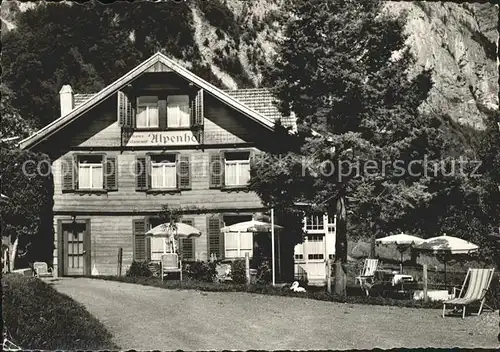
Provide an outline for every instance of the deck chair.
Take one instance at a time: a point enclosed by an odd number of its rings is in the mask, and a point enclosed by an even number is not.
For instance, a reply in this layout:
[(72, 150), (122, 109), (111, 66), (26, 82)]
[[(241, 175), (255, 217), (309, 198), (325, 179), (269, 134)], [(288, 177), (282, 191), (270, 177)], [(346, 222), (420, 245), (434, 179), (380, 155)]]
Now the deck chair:
[(39, 278), (44, 277), (52, 277), (52, 273), (48, 270), (48, 267), (46, 263), (44, 262), (34, 262), (33, 265), (34, 276)]
[(182, 282), (182, 264), (177, 253), (166, 253), (161, 255), (160, 269), (160, 273), (162, 281), (163, 281), (165, 274), (173, 273), (174, 272), (178, 272), (180, 275), (180, 279)]
[[(472, 313), (479, 316), (485, 303), (486, 295), (493, 277), (494, 269), (473, 269), (469, 268), (461, 289), (454, 288), (454, 292), (455, 298), (443, 302), (443, 308), (442, 317), (444, 318), (447, 304), (454, 307), (461, 306), (462, 308), (462, 319), (465, 319), (466, 310), (466, 306), (476, 304), (474, 303), (479, 303), (479, 308), (478, 313)], [(460, 291), (458, 297), (456, 295), (456, 291)], [(467, 282), (467, 290), (464, 289), (466, 284)]]
[(368, 280), (369, 281), (373, 281), (374, 275), (378, 265), (378, 259), (365, 259), (364, 265), (362, 271), (361, 269), (360, 275), (355, 278), (355, 282), (359, 282), (360, 286), (363, 290), (365, 290), (367, 297), (369, 294), (369, 287), (371, 286), (367, 285)]

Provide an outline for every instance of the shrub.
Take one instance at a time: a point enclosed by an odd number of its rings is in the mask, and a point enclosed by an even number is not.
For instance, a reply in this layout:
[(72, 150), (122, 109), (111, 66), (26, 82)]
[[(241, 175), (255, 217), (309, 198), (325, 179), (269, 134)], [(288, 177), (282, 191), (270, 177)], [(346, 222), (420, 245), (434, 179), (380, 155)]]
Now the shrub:
[(58, 292), (46, 283), (38, 279), (14, 274), (6, 274), (2, 279), (3, 296), (2, 315), (5, 331), (12, 342), (24, 349), (63, 350), (93, 350), (114, 349), (118, 348), (111, 341), (111, 335), (99, 321), (87, 311), (84, 307), (67, 296)]
[(270, 264), (269, 261), (262, 261), (258, 267), (257, 270), (257, 283), (260, 284), (269, 284), (272, 280), (272, 269)]
[(186, 273), (189, 278), (195, 280), (206, 282), (213, 282), (216, 276), (216, 263), (214, 262), (196, 261), (186, 266)]
[(231, 265), (231, 275), (232, 281), (236, 284), (245, 284), (246, 282), (246, 274), (245, 261), (241, 259), (236, 259), (238, 260), (233, 261)]
[(147, 262), (143, 261), (133, 261), (131, 265), (127, 271), (126, 274), (127, 277), (151, 277), (154, 275), (153, 274), (149, 267)]

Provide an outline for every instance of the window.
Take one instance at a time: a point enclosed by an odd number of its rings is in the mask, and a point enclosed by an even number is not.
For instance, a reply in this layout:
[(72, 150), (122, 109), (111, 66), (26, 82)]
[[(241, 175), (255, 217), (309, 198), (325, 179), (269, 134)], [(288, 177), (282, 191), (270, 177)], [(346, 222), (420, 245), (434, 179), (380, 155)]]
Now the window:
[(225, 153), (225, 186), (246, 186), (250, 178), (250, 152), (235, 152), (233, 153)]
[(324, 229), (323, 218), (323, 214), (314, 214), (316, 215), (307, 216), (306, 219), (306, 231), (309, 230), (322, 230)]
[(177, 177), (176, 166), (176, 154), (169, 154), (165, 155), (151, 156), (151, 189), (177, 189), (177, 182), (176, 175)]
[(328, 258), (329, 256), (329, 260), (330, 258), (331, 260), (335, 259), (335, 255), (333, 254), (329, 254)]
[[(228, 232), (224, 234), (224, 254), (226, 258), (241, 258), (245, 256), (245, 253), (249, 253), (250, 258), (253, 256), (253, 233), (249, 232)], [(242, 215), (240, 216), (224, 216), (224, 226), (229, 226), (240, 222), (249, 221), (253, 218), (250, 214), (249, 216)]]
[(103, 190), (103, 165), (102, 161), (103, 157), (100, 155), (94, 155), (90, 156), (78, 156), (78, 189), (99, 190)]
[[(156, 261), (160, 261), (163, 253), (168, 252), (167, 239), (168, 238), (162, 237), (151, 236), (145, 240), (149, 241), (149, 246), (151, 251), (150, 256), (151, 260)], [(149, 230), (163, 223), (159, 218), (149, 218), (149, 226), (148, 230)]]
[(159, 128), (158, 96), (143, 96), (137, 98), (137, 102), (136, 125), (137, 128)]
[(309, 254), (308, 257), (308, 259), (316, 259), (321, 260), (319, 259), (324, 259), (324, 255), (322, 254)]
[(295, 254), (295, 259), (298, 260), (302, 260), (303, 258), (303, 254)]
[(189, 99), (189, 95), (172, 95), (167, 97), (167, 128), (177, 128), (190, 127), (190, 120)]
[(308, 242), (322, 242), (324, 236), (320, 235), (308, 235), (307, 238)]

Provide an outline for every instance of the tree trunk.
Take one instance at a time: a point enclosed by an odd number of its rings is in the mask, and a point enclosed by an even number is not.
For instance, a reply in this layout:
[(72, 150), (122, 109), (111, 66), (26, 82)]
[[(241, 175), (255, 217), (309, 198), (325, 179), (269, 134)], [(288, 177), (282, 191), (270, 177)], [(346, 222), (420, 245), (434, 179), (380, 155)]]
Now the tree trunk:
[[(18, 245), (19, 237), (16, 237), (16, 238), (13, 244), (11, 245), (9, 245), (9, 251), (11, 256), (10, 261), (10, 267), (9, 269), (11, 273), (15, 268), (15, 261), (17, 253), (17, 249)], [(11, 243), (9, 240), (9, 244)]]
[(372, 233), (370, 239), (370, 253), (369, 257), (372, 259), (374, 259), (376, 257), (376, 253), (375, 249), (376, 245), (376, 235), (377, 235), (376, 231), (372, 231)]
[(411, 249), (411, 265), (416, 266), (417, 262), (418, 255), (418, 251), (416, 249), (412, 248)]
[(335, 294), (339, 296), (346, 296), (346, 280), (347, 278), (345, 266), (347, 262), (347, 219), (345, 205), (345, 199), (342, 195), (337, 201), (336, 210), (336, 224), (335, 265)]

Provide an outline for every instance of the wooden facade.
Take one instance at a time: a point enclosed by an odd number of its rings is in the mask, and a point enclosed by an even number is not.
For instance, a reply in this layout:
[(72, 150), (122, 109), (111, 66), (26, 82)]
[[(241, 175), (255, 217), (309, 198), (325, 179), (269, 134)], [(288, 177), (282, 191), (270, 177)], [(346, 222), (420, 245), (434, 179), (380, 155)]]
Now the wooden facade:
[[(242, 185), (237, 186), (225, 184), (224, 166), (228, 156), (242, 153), (252, 159), (281, 142), (276, 140), (266, 118), (253, 110), (248, 114), (245, 106), (211, 86), (198, 85), (200, 78), (187, 79), (184, 71), (180, 74), (175, 66), (167, 67), (165, 61), (157, 60), (148, 67), (142, 64), (140, 73), (135, 69), (125, 77), (110, 85), (117, 89), (113, 93), (108, 87), (32, 137), (21, 143), (22, 148), (43, 152), (51, 156), (54, 179), (54, 216), (55, 240), (54, 263), (59, 275), (75, 275), (116, 274), (118, 249), (122, 247), (124, 271), (133, 260), (151, 259), (151, 242), (143, 235), (157, 220), (158, 215), (164, 206), (187, 209), (181, 218), (201, 231), (203, 236), (179, 244), (186, 254), (186, 260), (208, 260), (213, 252), (220, 258), (227, 254), (220, 228), (229, 221), (248, 220), (257, 212), (265, 211), (259, 197)], [(190, 126), (170, 128), (167, 122), (167, 102), (170, 95), (189, 96)], [(175, 185), (166, 189), (152, 187), (152, 165), (157, 158), (166, 158), (175, 164), (177, 177)], [(137, 129), (138, 96), (154, 96), (158, 98), (158, 127)], [(94, 181), (92, 188), (81, 186)]]

